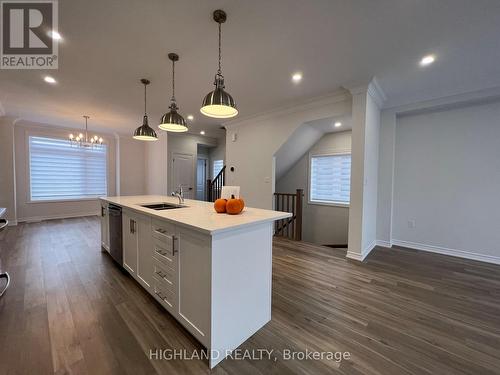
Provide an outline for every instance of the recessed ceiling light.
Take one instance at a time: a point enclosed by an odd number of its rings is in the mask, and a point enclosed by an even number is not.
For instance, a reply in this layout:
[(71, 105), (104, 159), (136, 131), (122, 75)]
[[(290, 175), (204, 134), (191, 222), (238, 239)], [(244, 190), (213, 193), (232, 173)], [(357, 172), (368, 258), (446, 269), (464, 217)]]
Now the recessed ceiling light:
[(52, 39), (57, 40), (61, 40), (62, 38), (62, 36), (56, 31), (49, 31), (48, 34)]
[(425, 56), (421, 59), (420, 64), (422, 66), (427, 66), (435, 62), (435, 56), (433, 55), (428, 55), (426, 56)]
[(334, 126), (337, 128), (342, 126), (342, 123), (340, 122), (335, 122)]
[(200, 131), (201, 136), (202, 135), (205, 135), (205, 131), (201, 130), (203, 131)]
[(192, 115), (187, 115), (187, 119), (190, 121), (194, 120), (194, 116)]
[(51, 84), (55, 84), (56, 82), (56, 81), (53, 77), (49, 76), (45, 76), (44, 79), (44, 81)]
[(299, 83), (302, 79), (303, 77), (301, 72), (297, 72), (292, 75), (292, 81), (295, 83)]

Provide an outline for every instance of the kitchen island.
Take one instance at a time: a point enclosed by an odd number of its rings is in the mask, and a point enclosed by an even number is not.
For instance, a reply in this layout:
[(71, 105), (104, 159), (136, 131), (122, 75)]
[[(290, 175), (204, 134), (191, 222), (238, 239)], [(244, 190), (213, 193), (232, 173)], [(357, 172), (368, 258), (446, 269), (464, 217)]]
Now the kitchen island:
[(165, 203), (176, 206), (179, 202), (172, 196), (143, 196), (101, 197), (102, 248), (109, 251), (110, 243), (108, 204), (122, 207), (122, 219), (123, 267), (171, 314), (208, 349), (209, 367), (212, 368), (263, 326), (271, 320), (272, 247), (273, 221), (290, 217), (290, 213), (251, 208), (247, 208), (239, 215), (217, 214), (213, 208), (213, 203), (193, 200), (186, 200), (181, 207), (159, 210), (143, 207), (155, 203)]

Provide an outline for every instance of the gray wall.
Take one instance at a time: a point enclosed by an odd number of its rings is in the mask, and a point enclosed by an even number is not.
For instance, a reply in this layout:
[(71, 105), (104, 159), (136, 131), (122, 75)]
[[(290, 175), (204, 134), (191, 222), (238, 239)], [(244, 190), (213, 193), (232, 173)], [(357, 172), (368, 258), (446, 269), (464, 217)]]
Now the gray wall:
[(500, 261), (500, 108), (500, 101), (486, 104), (449, 109), (399, 118), (396, 126), (394, 188), (393, 239), (422, 247), (434, 247), (461, 256), (480, 254), (485, 256), (485, 260)]
[(304, 189), (305, 194), (303, 212), (303, 240), (309, 242), (320, 244), (347, 244), (348, 234), (349, 208), (345, 207), (321, 205), (308, 203), (308, 185), (309, 153), (342, 152), (351, 151), (351, 131), (325, 134), (306, 154), (302, 156), (299, 160), (282, 178), (277, 181), (276, 188), (276, 192), (295, 192), (296, 189), (300, 188)]

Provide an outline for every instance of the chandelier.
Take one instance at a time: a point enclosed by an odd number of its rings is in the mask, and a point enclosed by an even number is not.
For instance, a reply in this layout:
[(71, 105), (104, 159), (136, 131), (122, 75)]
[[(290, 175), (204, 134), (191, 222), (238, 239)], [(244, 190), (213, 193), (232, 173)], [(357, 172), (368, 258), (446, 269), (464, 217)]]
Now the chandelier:
[(79, 133), (76, 137), (72, 134), (69, 134), (69, 138), (71, 145), (75, 145), (79, 147), (90, 148), (97, 146), (103, 145), (103, 138), (96, 135), (90, 138), (88, 136), (88, 119), (90, 118), (87, 114), (82, 117), (85, 118), (85, 134)]

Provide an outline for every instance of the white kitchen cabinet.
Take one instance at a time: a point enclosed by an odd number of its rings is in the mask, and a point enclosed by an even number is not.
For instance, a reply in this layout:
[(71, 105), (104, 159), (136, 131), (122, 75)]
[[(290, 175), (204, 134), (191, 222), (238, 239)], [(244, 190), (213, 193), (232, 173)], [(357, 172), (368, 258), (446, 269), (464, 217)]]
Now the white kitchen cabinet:
[(108, 203), (103, 201), (101, 201), (101, 214), (100, 218), (101, 224), (101, 247), (108, 252), (110, 251), (110, 241), (109, 224), (109, 220)]
[(210, 301), (211, 291), (210, 287), (211, 273), (210, 269), (211, 263), (211, 246), (210, 236), (204, 235), (192, 230), (180, 229), (178, 237), (178, 249), (177, 253), (178, 261), (178, 315), (182, 322), (188, 329), (192, 333), (205, 345), (210, 346)]
[(137, 251), (137, 265), (136, 272), (137, 280), (147, 289), (151, 288), (153, 269), (152, 247), (151, 224), (151, 219), (149, 216), (141, 215), (137, 215), (135, 221), (136, 219)]
[(122, 220), (123, 242), (123, 266), (130, 274), (135, 275), (137, 267), (138, 249), (137, 222), (135, 215), (130, 211), (122, 210)]

